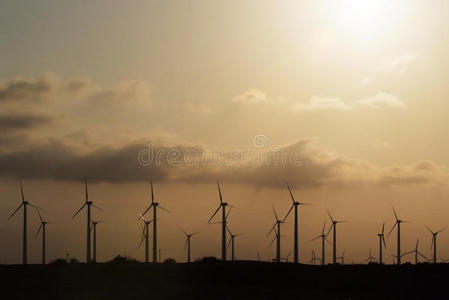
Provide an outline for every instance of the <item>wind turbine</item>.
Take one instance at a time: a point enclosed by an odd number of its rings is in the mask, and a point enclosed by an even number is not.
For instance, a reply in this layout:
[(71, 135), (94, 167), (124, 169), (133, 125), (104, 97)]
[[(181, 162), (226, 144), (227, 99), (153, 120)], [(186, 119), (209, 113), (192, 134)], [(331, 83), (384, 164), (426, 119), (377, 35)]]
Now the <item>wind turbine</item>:
[(310, 205), (308, 204), (295, 201), (293, 194), (288, 183), (286, 183), (288, 189), (291, 197), (292, 203), (292, 205), (283, 220), (284, 222), (294, 207), (294, 263), (298, 263), (299, 259), (298, 235), (298, 206), (303, 205)]
[(91, 230), (90, 226), (91, 218), (91, 206), (92, 206), (102, 211), (102, 209), (98, 207), (93, 204), (93, 201), (90, 201), (88, 197), (88, 189), (87, 178), (85, 178), (85, 202), (77, 212), (73, 215), (72, 219), (75, 218), (84, 207), (87, 206), (87, 233), (86, 242), (87, 240), (86, 247), (86, 262), (90, 262), (91, 260)]
[(91, 230), (93, 230), (93, 262), (96, 262), (96, 228), (97, 224), (104, 222), (102, 221), (95, 221), (91, 219), (92, 225)]
[(327, 209), (326, 210), (327, 212), (332, 222), (332, 223), (326, 235), (326, 237), (327, 237), (332, 229), (333, 229), (333, 264), (336, 264), (337, 257), (336, 255), (337, 249), (336, 244), (337, 240), (336, 235), (336, 226), (338, 223), (342, 223), (346, 221), (342, 221), (334, 220), (333, 218)]
[(398, 218), (395, 210), (394, 207), (392, 207), (396, 221), (394, 225), (388, 234), (387, 237), (391, 234), (395, 227), (397, 226), (397, 234), (398, 232), (397, 239), (397, 254), (396, 256), (397, 260), (397, 264), (401, 264), (401, 260), (402, 254), (401, 256), (400, 230), (400, 224), (403, 223), (407, 223), (407, 221), (402, 220)]
[(438, 231), (434, 232), (429, 228), (426, 226), (425, 226), (429, 231), (432, 235), (432, 237), (431, 250), (433, 247), (433, 263), (437, 264), (437, 243), (436, 245), (437, 239), (437, 235), (441, 232), (445, 230), (446, 229), (442, 229)]
[(38, 230), (35, 235), (36, 238), (42, 228), (42, 264), (46, 264), (46, 225), (49, 224), (54, 223), (52, 222), (44, 221), (38, 209), (36, 209), (37, 212), (41, 222), (41, 224), (38, 229)]
[(23, 187), (22, 183), (20, 183), (21, 193), (22, 202), (21, 203), (9, 217), (8, 219), (10, 219), (16, 214), (19, 209), (23, 206), (23, 218), (24, 216), (23, 223), (23, 250), (22, 255), (23, 253), (22, 261), (25, 266), (27, 263), (27, 206), (29, 205), (37, 209), (41, 209), (41, 208), (34, 205), (25, 200), (24, 196)]
[(340, 259), (341, 260), (341, 264), (344, 265), (344, 257), (346, 250), (344, 250), (339, 258), (338, 256), (337, 259)]
[[(281, 251), (280, 249), (281, 245), (280, 241), (281, 237), (281, 230), (280, 232), (281, 224), (285, 222), (283, 221), (281, 221), (278, 217), (274, 208), (273, 206), (273, 211), (275, 216), (275, 220), (276, 220), (274, 224), (271, 228), (267, 235), (267, 236), (273, 231), (275, 232), (276, 244), (276, 262), (280, 262), (281, 260)], [(275, 228), (277, 228), (277, 231), (275, 231)]]
[(221, 220), (222, 228), (222, 235), (221, 252), (221, 256), (223, 261), (226, 261), (227, 257), (226, 252), (226, 242), (227, 238), (226, 236), (227, 220), (226, 207), (228, 206), (231, 208), (233, 207), (228, 205), (228, 204), (229, 203), (223, 202), (221, 190), (220, 186), (218, 181), (217, 180), (217, 184), (219, 195), (220, 204), (208, 221), (209, 225), (211, 223), (210, 222), (218, 212), (221, 208), (222, 210), (222, 222)]
[(142, 217), (153, 207), (153, 258), (153, 263), (157, 263), (157, 209), (158, 207), (166, 211), (166, 212), (170, 212), (168, 210), (159, 205), (159, 203), (154, 201), (154, 197), (153, 186), (152, 180), (150, 181), (151, 193), (151, 203), (149, 207), (142, 213)]
[(228, 226), (227, 229), (227, 230), (230, 236), (230, 238), (229, 242), (227, 246), (228, 249), (230, 245), (231, 247), (231, 260), (234, 261), (235, 261), (235, 237), (242, 235), (240, 234), (233, 234), (230, 230)]
[(377, 234), (379, 238), (379, 264), (383, 264), (383, 248), (384, 246), (386, 249), (386, 244), (384, 236), (385, 222), (383, 224), (381, 233)]
[(369, 257), (363, 262), (367, 263), (365, 262), (372, 263), (374, 261), (376, 261), (376, 258), (372, 256), (370, 247), (369, 249)]
[(186, 237), (186, 241), (185, 243), (184, 250), (185, 250), (187, 246), (187, 263), (190, 263), (191, 261), (191, 237), (194, 235), (198, 234), (199, 232), (188, 233), (181, 228), (184, 233)]
[(317, 239), (321, 238), (322, 250), (321, 248), (322, 252), (321, 264), (324, 265), (325, 263), (325, 242), (326, 240), (329, 244), (330, 243), (327, 239), (325, 232), (325, 228), (326, 222), (324, 222), (321, 234), (316, 237), (310, 241), (318, 240)]
[(145, 239), (145, 263), (148, 263), (149, 261), (149, 236), (150, 238), (149, 231), (149, 224), (151, 224), (152, 220), (148, 221), (140, 214), (138, 214), (140, 220), (141, 219), (144, 223), (144, 225), (142, 225), (142, 233), (141, 240), (138, 247), (139, 249)]
[(319, 262), (321, 259), (317, 258), (314, 250), (312, 250), (312, 257), (310, 263), (313, 263), (311, 264), (315, 265), (315, 263), (318, 259)]
[(416, 244), (415, 249), (411, 251), (409, 251), (401, 255), (403, 256), (414, 253), (415, 255), (415, 264), (418, 264), (419, 261), (418, 256), (420, 256), (426, 260), (424, 261), (429, 261), (429, 259), (425, 256), (418, 250), (419, 243), (419, 239), (418, 237)]

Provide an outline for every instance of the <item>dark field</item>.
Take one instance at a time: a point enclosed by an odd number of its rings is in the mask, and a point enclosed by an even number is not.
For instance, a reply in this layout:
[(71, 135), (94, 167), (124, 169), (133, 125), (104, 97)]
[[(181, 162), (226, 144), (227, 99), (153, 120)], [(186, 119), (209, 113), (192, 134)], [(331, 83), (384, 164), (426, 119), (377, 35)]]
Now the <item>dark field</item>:
[(449, 265), (445, 264), (432, 265), (428, 264), (415, 265), (389, 266), (369, 265), (319, 266), (250, 262), (218, 263), (167, 264), (147, 265), (138, 263), (77, 264), (55, 265), (6, 265), (0, 266), (1, 286), (1, 295), (10, 295), (2, 299), (301, 299), (446, 299), (449, 270)]

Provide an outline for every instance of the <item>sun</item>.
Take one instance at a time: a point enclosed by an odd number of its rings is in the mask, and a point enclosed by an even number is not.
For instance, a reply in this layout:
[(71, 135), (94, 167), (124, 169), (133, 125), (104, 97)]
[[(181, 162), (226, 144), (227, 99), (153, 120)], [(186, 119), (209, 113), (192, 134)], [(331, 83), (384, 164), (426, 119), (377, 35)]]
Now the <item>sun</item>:
[(350, 34), (359, 39), (374, 39), (392, 30), (393, 30), (396, 21), (401, 10), (397, 6), (397, 2), (393, 1), (373, 0), (342, 0), (329, 2), (331, 18), (333, 19), (338, 30), (345, 33)]

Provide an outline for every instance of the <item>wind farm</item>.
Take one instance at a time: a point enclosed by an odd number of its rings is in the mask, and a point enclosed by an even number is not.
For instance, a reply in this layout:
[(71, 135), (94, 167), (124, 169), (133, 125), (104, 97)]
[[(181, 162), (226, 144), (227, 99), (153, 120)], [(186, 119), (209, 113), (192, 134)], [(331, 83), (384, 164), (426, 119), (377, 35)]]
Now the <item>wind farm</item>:
[(449, 0), (290, 0), (72, 1), (0, 1), (0, 299), (206, 299), (444, 299), (449, 265), (449, 139), (447, 135), (449, 103)]

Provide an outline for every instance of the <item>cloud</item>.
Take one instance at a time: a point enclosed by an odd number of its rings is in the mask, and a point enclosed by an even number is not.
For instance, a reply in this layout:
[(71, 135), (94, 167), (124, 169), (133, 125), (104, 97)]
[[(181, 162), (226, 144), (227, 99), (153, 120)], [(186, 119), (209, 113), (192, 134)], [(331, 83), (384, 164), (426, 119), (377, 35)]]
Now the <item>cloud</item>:
[[(173, 146), (151, 143), (133, 143), (119, 147), (100, 147), (84, 154), (77, 148), (66, 144), (60, 140), (52, 139), (40, 144), (25, 144), (22, 150), (9, 151), (0, 151), (0, 177), (7, 178), (36, 179), (48, 179), (64, 181), (78, 181), (87, 175), (92, 182), (128, 182), (145, 181), (151, 178), (155, 180), (168, 182), (207, 183), (218, 179), (227, 182), (252, 186), (259, 188), (266, 187), (281, 187), (285, 181), (291, 182), (295, 187), (308, 189), (385, 187), (389, 186), (429, 184), (448, 184), (449, 172), (431, 162), (425, 161), (406, 166), (394, 166), (386, 168), (361, 160), (352, 159), (332, 153), (314, 145), (308, 140), (302, 140), (284, 147), (270, 150), (262, 161), (248, 163), (248, 156), (234, 155), (230, 150), (221, 152), (222, 158), (232, 163), (224, 164), (213, 164), (211, 160), (202, 160), (210, 157), (211, 152), (204, 146), (179, 144)], [(201, 163), (192, 165), (192, 157), (198, 158)], [(148, 164), (139, 163), (138, 156), (142, 160)]]
[(265, 92), (259, 89), (255, 88), (250, 88), (243, 93), (239, 95), (234, 97), (233, 100), (234, 103), (248, 104), (265, 103), (274, 103), (279, 101), (271, 97)]
[(405, 72), (404, 66), (405, 66), (411, 63), (416, 60), (417, 56), (413, 54), (404, 54), (393, 58), (387, 63), (383, 65), (383, 70), (388, 73), (390, 73), (398, 71), (401, 73)]
[(17, 114), (11, 113), (13, 114), (0, 114), (0, 133), (24, 129), (29, 129), (44, 125), (49, 123), (53, 120), (51, 117), (46, 115), (30, 114), (25, 113), (21, 114)]
[(357, 100), (358, 105), (366, 106), (372, 108), (378, 108), (382, 106), (387, 106), (401, 108), (405, 108), (406, 104), (399, 100), (397, 97), (387, 93), (382, 92), (378, 92), (375, 96)]
[(292, 110), (297, 111), (308, 111), (329, 110), (337, 110), (344, 111), (353, 110), (353, 107), (343, 102), (340, 98), (326, 97), (312, 96), (308, 103), (297, 102), (292, 105)]
[(47, 74), (37, 78), (22, 78), (20, 77), (9, 81), (5, 83), (0, 83), (0, 103), (3, 102), (17, 100), (40, 100), (44, 97), (54, 89), (58, 83), (56, 78), (49, 74)]

